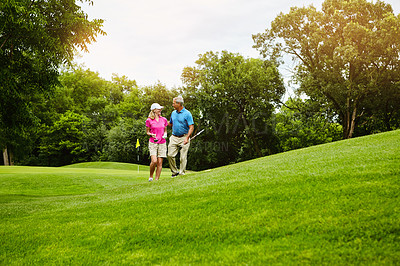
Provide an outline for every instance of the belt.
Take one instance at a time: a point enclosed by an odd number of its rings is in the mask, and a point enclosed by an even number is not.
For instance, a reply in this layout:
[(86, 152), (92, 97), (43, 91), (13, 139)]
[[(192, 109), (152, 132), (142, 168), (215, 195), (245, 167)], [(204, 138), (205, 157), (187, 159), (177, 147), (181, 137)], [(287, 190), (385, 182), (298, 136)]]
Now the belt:
[(181, 138), (180, 137), (186, 136), (185, 135), (187, 134), (180, 135), (176, 135), (172, 134), (173, 136)]

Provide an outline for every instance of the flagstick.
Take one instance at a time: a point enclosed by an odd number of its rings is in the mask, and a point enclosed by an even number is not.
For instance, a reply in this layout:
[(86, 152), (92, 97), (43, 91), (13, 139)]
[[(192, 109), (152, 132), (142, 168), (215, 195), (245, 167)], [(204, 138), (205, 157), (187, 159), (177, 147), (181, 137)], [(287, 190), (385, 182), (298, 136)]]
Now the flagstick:
[(138, 174), (139, 172), (139, 155), (140, 143), (138, 138), (137, 140), (136, 146), (137, 150), (137, 158), (138, 170)]

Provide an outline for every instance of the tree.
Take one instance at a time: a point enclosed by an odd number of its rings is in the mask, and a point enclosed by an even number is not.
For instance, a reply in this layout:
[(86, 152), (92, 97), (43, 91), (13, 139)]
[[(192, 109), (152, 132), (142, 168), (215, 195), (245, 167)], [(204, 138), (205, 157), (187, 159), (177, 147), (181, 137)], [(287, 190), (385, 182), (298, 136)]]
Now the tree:
[(88, 123), (88, 120), (85, 116), (77, 114), (71, 111), (67, 111), (65, 114), (61, 115), (60, 119), (51, 126), (44, 125), (44, 127), (41, 131), (43, 135), (41, 139), (40, 150), (40, 157), (47, 159), (47, 165), (54, 166), (60, 166), (83, 161), (87, 161), (87, 151), (84, 144), (85, 137), (85, 133), (83, 130), (84, 125)]
[[(136, 163), (137, 161), (138, 150), (136, 148), (136, 143), (137, 139), (140, 139), (140, 148), (142, 151), (140, 155), (143, 154), (148, 154), (148, 150), (147, 146), (143, 140), (148, 140), (146, 133), (145, 124), (145, 120), (141, 119), (136, 120), (129, 118), (124, 118), (114, 127), (108, 132), (107, 140), (107, 144), (104, 149), (104, 153), (103, 158), (110, 161), (127, 162), (132, 163)], [(147, 155), (143, 158), (140, 158), (142, 163), (144, 162), (150, 162)]]
[(94, 98), (102, 98), (105, 103), (112, 101), (111, 97), (111, 93), (112, 89), (111, 82), (107, 81), (100, 77), (99, 78), (99, 73), (91, 71), (90, 69), (84, 69), (79, 66), (78, 67), (68, 68), (64, 70), (61, 74), (59, 78), (61, 86), (69, 90), (70, 92), (69, 96), (73, 99), (73, 103), (71, 107), (75, 112), (80, 113), (86, 113), (95, 111), (90, 109), (92, 106), (88, 104)]
[(172, 103), (174, 97), (178, 96), (176, 90), (169, 90), (165, 85), (158, 81), (155, 85), (145, 86), (141, 89), (143, 90), (142, 101), (142, 108), (144, 116), (147, 117), (150, 111), (150, 107), (152, 103), (158, 103), (162, 106), (164, 106), (163, 112), (162, 116), (169, 116), (173, 110)]
[[(273, 103), (278, 102), (285, 91), (282, 79), (275, 65), (268, 61), (258, 59), (246, 58), (240, 55), (223, 51), (220, 53), (208, 52), (200, 56), (196, 62), (197, 66), (184, 69), (183, 80), (189, 91), (194, 92), (196, 100), (194, 108), (198, 111), (196, 115), (202, 128), (206, 128), (207, 132), (201, 137), (207, 139), (215, 148), (217, 143), (229, 146), (229, 152), (222, 150), (222, 145), (217, 151), (196, 147), (200, 152), (207, 153), (216, 161), (221, 164), (239, 160), (241, 154), (243, 160), (269, 154), (268, 147), (271, 148), (272, 132), (268, 124), (274, 108)], [(207, 145), (204, 142), (198, 145)]]
[(138, 90), (138, 88), (137, 84), (135, 80), (129, 80), (127, 76), (124, 75), (121, 77), (114, 73), (112, 76), (112, 84), (113, 84), (112, 88), (109, 93), (109, 97), (112, 102), (112, 103), (117, 104), (124, 100), (124, 95), (126, 95), (130, 93)]
[[(128, 99), (134, 99), (134, 91), (138, 90), (135, 86), (135, 81), (130, 81), (125, 77), (119, 77), (114, 74), (112, 81), (107, 81), (99, 77), (98, 73), (76, 66), (73, 68), (64, 69), (59, 78), (61, 84), (55, 88), (51, 98), (47, 99), (42, 95), (38, 95), (31, 99), (33, 112), (40, 120), (40, 130), (31, 135), (30, 140), (32, 140), (30, 151), (25, 153), (24, 159), (20, 157), (18, 161), (31, 165), (47, 165), (49, 161), (44, 155), (43, 148), (39, 150), (39, 146), (44, 144), (41, 138), (62, 139), (66, 136), (55, 136), (62, 131), (49, 131), (48, 128), (52, 129), (66, 113), (72, 112), (85, 118), (85, 123), (78, 128), (83, 134), (78, 143), (85, 149), (84, 157), (88, 160), (104, 160), (103, 150), (107, 143), (107, 138), (109, 130), (116, 125), (120, 119), (122, 114), (120, 106)], [(130, 112), (135, 112), (135, 105), (128, 104), (123, 107), (134, 107)], [(66, 123), (71, 123), (71, 127), (73, 127), (74, 120), (62, 120)], [(135, 99), (135, 103), (140, 101)]]
[[(93, 42), (98, 34), (105, 34), (101, 29), (103, 21), (98, 19), (90, 21), (87, 16), (73, 0), (48, 1), (42, 0), (21, 1), (3, 0), (0, 4), (0, 108), (0, 128), (2, 128), (0, 142), (0, 148), (5, 148), (17, 138), (16, 133), (27, 127), (32, 127), (36, 118), (31, 109), (29, 98), (36, 93), (48, 93), (58, 82), (58, 69), (61, 64), (72, 61), (76, 49), (87, 51), (87, 44)], [(94, 4), (89, 0), (81, 0), (89, 3)]]
[(307, 147), (339, 140), (341, 135), (342, 129), (341, 125), (335, 122), (335, 116), (331, 109), (309, 99), (303, 100), (299, 98), (290, 99), (281, 108), (279, 112), (276, 115), (276, 133), (278, 137), (281, 148), (284, 151)]
[(343, 138), (351, 138), (359, 120), (365, 115), (370, 103), (374, 106), (378, 105), (374, 99), (378, 95), (382, 97), (393, 97), (384, 90), (392, 88), (400, 79), (400, 44), (399, 40), (400, 32), (400, 16), (395, 16), (390, 5), (379, 1), (372, 3), (365, 0), (326, 0), (322, 5), (322, 11), (317, 11), (313, 6), (300, 8), (293, 7), (288, 14), (281, 13), (271, 24), (271, 28), (262, 33), (253, 36), (255, 47), (259, 49), (263, 55), (277, 61), (283, 52), (292, 55), (299, 62), (296, 68), (296, 78), (300, 85), (299, 92), (304, 92), (314, 101), (331, 104), (339, 116), (343, 127)]
[(369, 97), (366, 101), (366, 107), (364, 110), (364, 115), (360, 118), (359, 125), (355, 130), (355, 135), (365, 135), (383, 132), (392, 130), (400, 128), (400, 82), (389, 84), (381, 83), (381, 89), (378, 94), (373, 97)]
[(117, 105), (120, 116), (125, 117), (134, 118), (138, 119), (144, 115), (143, 112), (143, 107), (142, 96), (143, 98), (142, 91), (138, 88), (133, 88), (130, 92), (124, 93), (123, 98), (123, 100)]

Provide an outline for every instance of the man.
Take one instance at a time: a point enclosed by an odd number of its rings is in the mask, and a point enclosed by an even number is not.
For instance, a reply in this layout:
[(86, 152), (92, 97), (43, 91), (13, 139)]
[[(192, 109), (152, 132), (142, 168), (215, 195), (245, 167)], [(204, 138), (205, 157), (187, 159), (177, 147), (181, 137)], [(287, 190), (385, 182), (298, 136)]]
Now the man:
[[(172, 178), (173, 178), (179, 175), (184, 175), (186, 171), (187, 159), (187, 154), (189, 149), (190, 143), (190, 137), (193, 132), (194, 128), (194, 124), (192, 115), (189, 111), (185, 109), (183, 105), (184, 101), (182, 97), (178, 96), (173, 99), (173, 106), (175, 110), (172, 112), (170, 120), (168, 124), (170, 126), (172, 126), (172, 135), (169, 140), (168, 151), (168, 156), (167, 156), (172, 174)], [(176, 164), (175, 157), (179, 151), (180, 149), (180, 171), (178, 171)]]

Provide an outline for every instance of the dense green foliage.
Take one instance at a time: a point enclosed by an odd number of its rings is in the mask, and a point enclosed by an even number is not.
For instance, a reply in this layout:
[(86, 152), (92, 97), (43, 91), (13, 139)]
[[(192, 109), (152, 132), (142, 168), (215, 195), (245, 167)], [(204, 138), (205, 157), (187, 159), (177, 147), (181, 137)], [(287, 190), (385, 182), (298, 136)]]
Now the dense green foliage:
[(341, 139), (342, 131), (341, 125), (335, 122), (334, 115), (329, 109), (321, 107), (319, 104), (309, 99), (308, 100), (296, 99), (289, 99), (284, 106), (281, 107), (280, 112), (276, 116), (276, 134), (279, 139), (282, 150), (286, 151), (321, 144), (339, 140)]
[(263, 55), (275, 59), (283, 53), (291, 55), (298, 61), (295, 78), (300, 85), (299, 91), (309, 96), (313, 101), (317, 101), (324, 105), (329, 104), (339, 117), (343, 130), (343, 138), (349, 138), (358, 133), (357, 126), (369, 123), (363, 130), (368, 130), (373, 132), (377, 125), (376, 120), (380, 121), (387, 130), (395, 128), (398, 124), (400, 96), (400, 44), (399, 40), (400, 32), (400, 16), (395, 15), (391, 6), (380, 1), (369, 2), (365, 0), (325, 0), (320, 11), (313, 7), (293, 7), (288, 14), (281, 14), (277, 16), (265, 33), (255, 35), (254, 40)]
[(135, 165), (105, 163), (81, 164), (57, 168), (17, 167), (0, 167), (0, 264), (8, 265), (35, 264), (146, 264), (169, 265), (196, 264), (240, 264), (259, 265), (280, 264), (345, 265), (351, 264), (395, 265), (400, 263), (400, 211), (398, 204), (400, 197), (400, 130), (348, 140), (292, 151), (172, 179), (164, 173), (158, 182), (147, 182), (148, 172), (142, 165), (138, 173)]
[[(114, 75), (111, 82), (99, 77), (98, 73), (78, 67), (64, 69), (60, 77), (60, 84), (49, 99), (39, 95), (32, 99), (32, 108), (38, 119), (40, 127), (29, 138), (30, 144), (26, 145), (24, 154), (16, 158), (19, 164), (28, 165), (57, 166), (86, 161), (105, 161), (136, 162), (139, 154), (140, 163), (149, 163), (147, 143), (148, 139), (145, 132), (145, 121), (152, 103), (157, 102), (164, 106), (163, 114), (169, 119), (172, 109), (172, 98), (182, 93), (186, 99), (185, 106), (193, 113), (196, 129), (206, 129), (202, 136), (193, 142), (189, 158), (190, 169), (195, 170), (224, 165), (232, 162), (241, 161), (280, 151), (279, 144), (274, 134), (272, 119), (274, 110), (273, 103), (277, 102), (285, 91), (278, 72), (274, 66), (262, 60), (246, 59), (239, 55), (230, 53), (224, 51), (221, 55), (210, 53), (209, 63), (202, 55), (198, 62), (199, 68), (192, 70), (202, 73), (201, 77), (214, 76), (218, 87), (203, 78), (198, 84), (209, 84), (205, 87), (191, 87), (194, 82), (178, 90), (170, 90), (160, 83), (150, 86), (138, 87), (135, 81)], [(201, 64), (212, 64), (221, 71), (214, 72), (212, 67), (201, 68)], [(142, 145), (139, 151), (135, 147), (137, 138)], [(214, 94), (222, 95), (210, 98), (212, 89)]]
[(30, 136), (35, 142), (27, 156), (21, 157), (20, 162), (24, 164), (57, 166), (86, 161), (108, 160), (126, 162), (136, 161), (137, 151), (135, 147), (137, 137), (144, 141), (145, 135), (143, 116), (144, 110), (142, 91), (138, 89), (136, 82), (128, 79), (124, 76), (120, 77), (114, 74), (111, 82), (100, 78), (98, 74), (89, 70), (85, 70), (80, 67), (73, 69), (65, 69), (60, 78), (61, 85), (55, 88), (55, 92), (49, 100), (36, 99), (33, 105), (34, 110), (41, 122), (41, 126), (34, 135)]
[[(0, 149), (7, 148), (4, 154), (9, 154), (11, 162), (22, 165), (60, 166), (78, 162), (99, 161), (138, 162), (145, 164), (149, 163), (145, 123), (151, 103), (156, 102), (164, 106), (163, 114), (168, 120), (173, 109), (171, 105), (173, 97), (183, 94), (186, 108), (192, 112), (195, 124), (195, 133), (204, 128), (205, 132), (192, 142), (188, 159), (188, 169), (202, 170), (309, 146), (336, 141), (342, 137), (361, 136), (400, 128), (399, 47), (396, 37), (399, 33), (399, 19), (393, 13), (391, 7), (381, 2), (369, 3), (363, 0), (325, 1), (321, 12), (313, 8), (292, 8), (289, 14), (279, 14), (265, 34), (255, 35), (256, 45), (269, 60), (249, 58), (228, 51), (214, 52), (210, 51), (200, 55), (194, 66), (186, 66), (182, 72), (183, 87), (168, 88), (160, 82), (152, 85), (138, 86), (135, 80), (113, 74), (111, 81), (101, 78), (98, 73), (70, 64), (60, 69), (60, 64), (71, 60), (75, 49), (84, 49), (101, 31), (102, 20), (89, 21), (74, 0), (57, 1), (3, 1), (0, 5), (0, 46), (0, 72)], [(301, 58), (294, 78), (300, 85), (296, 98), (282, 102), (285, 89), (282, 77), (278, 70), (278, 57), (283, 51)], [(141, 144), (139, 151), (135, 146), (137, 138)], [(28, 38), (19, 38), (22, 34)]]
[[(222, 57), (214, 62), (225, 73), (211, 73), (212, 69), (187, 68), (184, 73), (186, 77), (199, 75), (201, 69), (209, 76), (215, 75), (215, 80), (221, 79), (217, 86), (204, 87), (192, 86), (193, 82), (178, 90), (170, 90), (160, 83), (150, 86), (138, 87), (135, 81), (123, 76), (114, 75), (111, 81), (107, 81), (94, 72), (77, 67), (73, 69), (65, 69), (60, 76), (61, 85), (57, 86), (49, 99), (40, 95), (32, 98), (32, 109), (39, 121), (39, 128), (15, 140), (24, 144), (23, 149), (18, 149), (15, 158), (17, 164), (28, 165), (57, 166), (86, 161), (105, 161), (136, 162), (139, 154), (139, 163), (149, 164), (147, 140), (144, 123), (147, 117), (151, 103), (158, 102), (165, 107), (163, 114), (168, 120), (172, 111), (171, 101), (176, 95), (182, 94), (185, 99), (185, 106), (193, 113), (196, 131), (205, 128), (205, 132), (192, 142), (189, 154), (189, 170), (200, 170), (255, 158), (260, 156), (253, 147), (257, 144), (262, 156), (275, 153), (340, 140), (341, 128), (337, 121), (335, 114), (328, 106), (324, 107), (311, 100), (290, 99), (277, 112), (272, 109), (279, 100), (279, 93), (273, 92), (276, 88), (273, 79), (281, 85), (279, 76), (274, 67), (267, 62), (246, 60), (238, 55), (224, 52), (225, 56), (239, 65), (229, 68), (230, 61)], [(232, 92), (238, 87), (258, 88), (245, 82), (248, 71), (240, 72), (247, 64), (258, 70), (257, 64), (262, 64), (266, 73), (264, 78), (267, 85), (259, 87), (260, 91), (250, 89), (241, 94)], [(224, 74), (230, 77), (239, 79), (244, 83), (240, 85), (239, 81), (222, 83)], [(224, 97), (211, 97), (206, 89), (216, 94), (228, 94)], [(137, 138), (142, 145), (139, 150), (135, 147)], [(247, 105), (240, 109), (241, 101)]]
[(0, 149), (2, 150), (7, 147), (11, 151), (23, 149), (25, 142), (20, 141), (29, 135), (38, 121), (32, 110), (30, 102), (31, 98), (48, 93), (58, 82), (58, 69), (62, 64), (73, 60), (74, 52), (78, 49), (87, 50), (85, 46), (95, 40), (97, 34), (105, 34), (101, 29), (103, 21), (97, 19), (90, 21), (87, 16), (75, 2), (75, 0), (46, 1), (42, 0), (33, 1), (23, 0), (19, 1), (3, 0), (0, 4), (0, 129)]
[(223, 51), (219, 53), (209, 52), (199, 56), (195, 67), (185, 69), (183, 74), (185, 85), (184, 89), (193, 96), (192, 106), (196, 115), (198, 125), (206, 131), (203, 138), (206, 142), (201, 141), (194, 143), (194, 151), (198, 152), (197, 161), (193, 162), (197, 167), (205, 169), (211, 166), (225, 165), (229, 162), (240, 161), (278, 152), (277, 143), (272, 129), (271, 118), (274, 111), (275, 103), (279, 102), (285, 91), (282, 79), (276, 67), (269, 62), (258, 59), (246, 59), (240, 55)]

